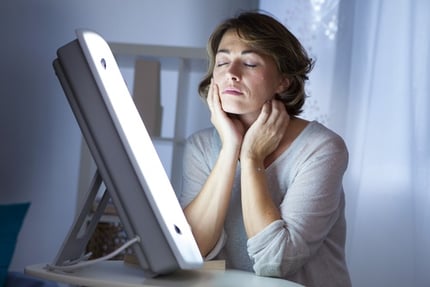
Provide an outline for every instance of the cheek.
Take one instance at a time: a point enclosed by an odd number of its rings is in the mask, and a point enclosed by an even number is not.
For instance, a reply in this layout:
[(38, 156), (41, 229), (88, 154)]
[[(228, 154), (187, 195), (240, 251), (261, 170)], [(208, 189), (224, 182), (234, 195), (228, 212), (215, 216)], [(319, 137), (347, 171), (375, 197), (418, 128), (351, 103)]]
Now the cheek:
[(278, 75), (270, 75), (265, 78), (266, 82), (266, 89), (272, 93), (273, 95), (281, 92), (282, 91), (282, 87), (281, 80)]
[(274, 83), (273, 79), (269, 76), (261, 76), (253, 80), (254, 84), (254, 89), (260, 93), (258, 94), (264, 94), (266, 99), (267, 98), (271, 98), (275, 95), (277, 86)]
[(214, 69), (212, 72), (212, 77), (215, 79), (219, 79), (221, 75), (221, 73), (218, 69)]

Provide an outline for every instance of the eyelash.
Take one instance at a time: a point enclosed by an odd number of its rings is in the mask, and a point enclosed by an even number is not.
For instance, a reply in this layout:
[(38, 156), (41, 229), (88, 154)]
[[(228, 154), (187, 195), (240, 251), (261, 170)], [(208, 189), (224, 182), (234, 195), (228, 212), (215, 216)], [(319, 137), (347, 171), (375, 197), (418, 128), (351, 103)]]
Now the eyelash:
[[(254, 64), (244, 63), (243, 65), (250, 68), (254, 68), (258, 65)], [(229, 64), (226, 62), (223, 62), (216, 64), (216, 67), (220, 67)]]

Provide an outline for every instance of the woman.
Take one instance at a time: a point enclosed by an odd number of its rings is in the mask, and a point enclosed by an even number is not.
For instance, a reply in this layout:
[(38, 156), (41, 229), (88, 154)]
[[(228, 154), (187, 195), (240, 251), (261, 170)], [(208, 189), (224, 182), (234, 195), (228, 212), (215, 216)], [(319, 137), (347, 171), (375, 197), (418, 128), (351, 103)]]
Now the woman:
[(207, 74), (199, 86), (199, 93), (207, 101), (211, 114), (211, 121), (214, 127), (200, 131), (190, 137), (185, 147), (183, 189), (180, 200), (202, 255), (209, 259), (226, 259), (227, 268), (253, 271), (258, 275), (285, 278), (309, 286), (350, 286), (344, 251), (346, 232), (342, 178), (347, 166), (348, 154), (343, 140), (336, 134), (317, 122), (309, 122), (298, 117), (305, 100), (304, 83), (314, 64), (299, 42), (283, 25), (268, 15), (251, 12), (246, 12), (219, 25), (209, 39), (208, 50), (210, 62)]

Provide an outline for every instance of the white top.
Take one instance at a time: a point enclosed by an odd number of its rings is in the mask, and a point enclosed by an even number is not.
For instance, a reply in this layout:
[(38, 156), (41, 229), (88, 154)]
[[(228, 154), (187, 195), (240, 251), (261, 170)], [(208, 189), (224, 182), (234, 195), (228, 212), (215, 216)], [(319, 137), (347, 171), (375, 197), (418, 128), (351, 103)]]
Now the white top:
[[(346, 225), (344, 215), (345, 204), (342, 180), (348, 161), (348, 151), (341, 137), (317, 122), (310, 122), (295, 141), (265, 170), (272, 199), (280, 208), (282, 220), (275, 221), (255, 236), (248, 240), (243, 223), (240, 195), (240, 163), (237, 168), (230, 205), (224, 227), (224, 233), (216, 248), (210, 253), (218, 259), (225, 259), (227, 268), (254, 271), (257, 275), (285, 278), (309, 286), (351, 286), (345, 259), (345, 251)], [(183, 190), (180, 196), (181, 206), (186, 207), (200, 191), (217, 159), (221, 146), (219, 137), (214, 127), (197, 132), (189, 138), (185, 147), (184, 158)]]

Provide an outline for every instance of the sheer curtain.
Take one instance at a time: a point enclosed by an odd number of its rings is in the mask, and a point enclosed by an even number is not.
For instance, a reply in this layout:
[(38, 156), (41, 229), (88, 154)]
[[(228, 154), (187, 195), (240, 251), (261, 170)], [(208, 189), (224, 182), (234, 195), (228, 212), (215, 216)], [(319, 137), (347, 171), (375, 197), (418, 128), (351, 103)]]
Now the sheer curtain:
[(320, 120), (343, 136), (347, 143), (350, 153), (350, 163), (344, 182), (347, 198), (348, 242), (347, 247), (348, 262), (354, 286), (430, 286), (430, 274), (428, 270), (430, 255), (430, 142), (430, 1), (424, 0), (361, 0), (357, 1), (339, 0), (292, 0), (286, 1), (260, 0), (260, 8), (275, 15), (300, 38), (317, 62), (310, 79), (309, 92), (311, 97), (307, 107), (307, 118)]

